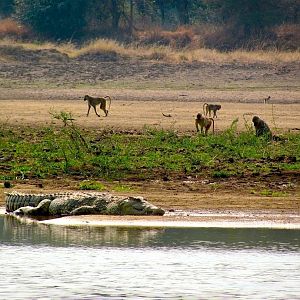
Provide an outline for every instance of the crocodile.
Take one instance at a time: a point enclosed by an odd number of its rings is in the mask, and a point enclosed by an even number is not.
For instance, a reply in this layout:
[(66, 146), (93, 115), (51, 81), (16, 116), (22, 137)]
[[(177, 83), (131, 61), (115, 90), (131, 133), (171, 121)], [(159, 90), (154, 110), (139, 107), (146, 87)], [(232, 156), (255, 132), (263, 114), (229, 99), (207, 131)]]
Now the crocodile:
[(165, 211), (162, 209), (150, 203), (140, 196), (135, 197), (115, 196), (109, 193), (91, 192), (72, 192), (48, 194), (29, 194), (13, 191), (5, 195), (6, 209), (7, 212), (11, 212), (17, 215), (38, 216), (42, 215), (55, 216), (93, 214), (116, 215), (164, 215)]

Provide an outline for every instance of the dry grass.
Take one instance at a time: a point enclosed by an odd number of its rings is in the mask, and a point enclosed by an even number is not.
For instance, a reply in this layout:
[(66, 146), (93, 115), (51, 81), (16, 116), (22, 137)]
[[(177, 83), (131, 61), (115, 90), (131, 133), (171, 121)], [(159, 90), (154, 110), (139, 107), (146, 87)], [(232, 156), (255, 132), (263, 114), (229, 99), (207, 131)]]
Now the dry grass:
[(124, 47), (123, 45), (113, 40), (105, 39), (98, 39), (78, 49), (73, 48), (73, 52), (68, 55), (71, 57), (78, 57), (84, 55), (90, 54), (105, 53), (115, 53), (122, 56), (129, 56), (133, 55), (132, 50), (131, 52), (132, 49)]
[(0, 46), (9, 46), (14, 47), (18, 46), (22, 47), (26, 50), (33, 50), (54, 49), (62, 53), (66, 54), (71, 58), (75, 58), (89, 54), (94, 54), (113, 53), (117, 55), (135, 58), (140, 58), (166, 61), (175, 63), (186, 62), (208, 62), (219, 63), (242, 62), (246, 63), (261, 62), (300, 62), (300, 51), (282, 51), (274, 50), (264, 51), (260, 50), (254, 51), (237, 50), (228, 52), (221, 52), (216, 50), (203, 48), (195, 49), (175, 49), (168, 46), (147, 46), (125, 45), (113, 40), (103, 39), (99, 39), (91, 42), (79, 48), (70, 43), (63, 44), (45, 43), (32, 43), (20, 42), (7, 39), (2, 39), (0, 42)]
[(186, 47), (190, 47), (197, 43), (197, 37), (193, 31), (192, 27), (180, 27), (175, 31), (165, 31), (158, 27), (151, 30), (139, 32), (135, 35), (137, 40), (140, 45), (153, 45), (168, 46), (172, 48), (178, 49)]
[(293, 49), (299, 49), (300, 47), (300, 24), (284, 24), (274, 28), (274, 30), (273, 30), (276, 35), (278, 43), (286, 48)]
[(12, 38), (21, 38), (27, 36), (29, 33), (29, 31), (25, 26), (21, 25), (14, 20), (10, 18), (7, 18), (0, 21), (0, 38), (8, 37), (8, 36)]

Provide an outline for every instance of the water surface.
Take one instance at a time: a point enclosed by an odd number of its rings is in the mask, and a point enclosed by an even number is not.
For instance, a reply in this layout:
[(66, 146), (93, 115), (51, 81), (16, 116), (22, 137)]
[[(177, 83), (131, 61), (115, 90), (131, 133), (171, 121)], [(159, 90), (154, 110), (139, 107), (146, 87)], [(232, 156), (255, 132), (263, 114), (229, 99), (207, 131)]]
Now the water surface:
[(137, 299), (230, 299), (234, 298), (251, 299), (300, 299), (300, 230), (290, 230), (207, 228), (137, 228), (115, 227), (65, 227), (22, 222), (12, 216), (0, 216), (0, 299), (122, 299), (126, 298)]

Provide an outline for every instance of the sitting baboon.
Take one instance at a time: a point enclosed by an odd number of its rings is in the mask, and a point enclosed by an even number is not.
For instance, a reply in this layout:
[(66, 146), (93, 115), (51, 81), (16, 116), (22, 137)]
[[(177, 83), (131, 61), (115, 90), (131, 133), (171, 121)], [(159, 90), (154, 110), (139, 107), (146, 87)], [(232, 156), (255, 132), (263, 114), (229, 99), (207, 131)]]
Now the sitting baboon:
[(197, 132), (199, 132), (199, 127), (200, 125), (201, 133), (207, 135), (207, 133), (213, 123), (213, 134), (214, 132), (214, 119), (205, 117), (200, 113), (198, 113), (196, 117), (195, 122)]
[(254, 116), (252, 120), (253, 123), (255, 128), (257, 138), (258, 137), (263, 136), (271, 140), (272, 138), (272, 133), (269, 127), (266, 123), (266, 122), (261, 119), (257, 116)]
[(264, 100), (264, 104), (268, 104), (267, 103), (271, 98), (269, 95), (268, 97), (263, 99)]
[(111, 99), (109, 96), (101, 97), (96, 98), (85, 95), (84, 97), (84, 101), (88, 101), (88, 108), (87, 115), (88, 117), (91, 106), (93, 107), (95, 112), (98, 117), (100, 117), (96, 110), (96, 106), (100, 104), (100, 110), (101, 108), (104, 112), (106, 117), (108, 114), (108, 109), (106, 109), (106, 105), (107, 99), (105, 98), (108, 98), (110, 102), (109, 105), (109, 110), (110, 108), (111, 103)]
[(217, 104), (210, 104), (204, 103), (203, 106), (203, 111), (206, 117), (208, 113), (210, 118), (211, 116), (211, 111), (213, 111), (213, 118), (216, 117), (217, 117), (217, 111), (221, 109), (221, 105)]

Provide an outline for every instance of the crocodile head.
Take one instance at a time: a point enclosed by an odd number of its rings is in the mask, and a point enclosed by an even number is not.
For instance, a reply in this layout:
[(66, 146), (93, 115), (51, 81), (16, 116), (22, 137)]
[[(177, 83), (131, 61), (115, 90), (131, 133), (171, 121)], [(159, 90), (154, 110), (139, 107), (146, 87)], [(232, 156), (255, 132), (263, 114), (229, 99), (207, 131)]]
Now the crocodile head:
[(110, 203), (107, 208), (107, 213), (109, 214), (130, 215), (164, 215), (165, 211), (162, 209), (152, 204), (147, 201), (142, 197), (126, 197), (128, 198), (119, 199)]
[(21, 207), (13, 212), (14, 214), (22, 216), (41, 216), (48, 215), (49, 213), (49, 207), (51, 202), (52, 201), (48, 199), (44, 199), (39, 203), (37, 207), (28, 206), (22, 207)]

